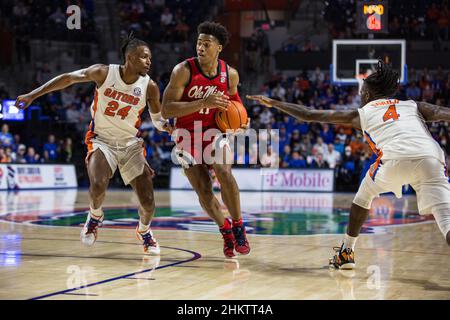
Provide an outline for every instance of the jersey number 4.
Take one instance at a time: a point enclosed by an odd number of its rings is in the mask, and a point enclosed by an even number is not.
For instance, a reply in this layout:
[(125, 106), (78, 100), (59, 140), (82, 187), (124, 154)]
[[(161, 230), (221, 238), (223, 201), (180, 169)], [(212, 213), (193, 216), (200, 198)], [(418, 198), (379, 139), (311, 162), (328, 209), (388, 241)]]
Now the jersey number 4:
[(384, 115), (383, 118), (384, 123), (390, 119), (394, 119), (392, 120), (397, 121), (401, 115), (397, 113), (397, 111), (395, 105), (390, 105), (388, 109)]
[(105, 115), (113, 117), (117, 115), (121, 117), (122, 121), (123, 120), (127, 117), (129, 112), (131, 108), (131, 106), (124, 107), (117, 111), (117, 110), (119, 107), (119, 103), (115, 101), (111, 101), (108, 103), (108, 107), (106, 108), (104, 113)]

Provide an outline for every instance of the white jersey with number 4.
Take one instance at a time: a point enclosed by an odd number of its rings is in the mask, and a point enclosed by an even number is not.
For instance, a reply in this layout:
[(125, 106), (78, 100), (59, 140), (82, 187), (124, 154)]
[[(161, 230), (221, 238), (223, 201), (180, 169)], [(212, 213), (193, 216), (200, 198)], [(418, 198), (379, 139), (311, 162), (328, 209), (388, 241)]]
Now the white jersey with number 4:
[(445, 164), (445, 154), (439, 145), (432, 137), (419, 110), (416, 102), (412, 100), (404, 101), (393, 99), (378, 99), (370, 102), (363, 107), (358, 109), (360, 118), (361, 126), (365, 137), (372, 149), (378, 156), (378, 161), (387, 160), (416, 159), (433, 157)]
[(88, 133), (86, 135), (86, 143), (89, 150), (92, 146), (91, 140), (96, 137), (103, 140), (124, 141), (134, 141), (139, 134), (139, 128), (141, 124), (141, 116), (146, 106), (147, 87), (150, 79), (148, 75), (139, 78), (135, 83), (127, 84), (121, 78), (119, 65), (109, 65), (109, 69), (107, 77), (101, 87), (96, 89), (94, 100), (91, 106), (91, 111), (92, 119)]

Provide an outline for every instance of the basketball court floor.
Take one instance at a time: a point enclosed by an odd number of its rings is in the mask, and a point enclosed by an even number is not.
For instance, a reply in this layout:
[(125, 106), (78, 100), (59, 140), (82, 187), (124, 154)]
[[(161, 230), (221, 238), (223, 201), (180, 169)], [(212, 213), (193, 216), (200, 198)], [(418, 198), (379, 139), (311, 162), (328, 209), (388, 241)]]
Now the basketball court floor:
[(56, 191), (0, 192), (0, 299), (202, 299), (240, 299), (450, 299), (450, 251), (432, 217), (418, 216), (415, 196), (407, 196), (400, 200), (389, 196), (377, 199), (357, 245), (356, 256), (357, 268), (353, 271), (337, 271), (328, 269), (328, 260), (333, 254), (332, 247), (340, 244), (346, 223), (352, 198), (352, 194), (314, 193), (241, 193), (242, 208), (252, 250), (250, 256), (240, 256), (236, 259), (225, 259), (222, 252), (222, 241), (216, 226), (202, 211), (194, 193), (190, 191), (156, 191), (157, 214), (152, 226), (162, 250), (160, 257), (145, 256), (134, 232), (138, 217), (136, 208), (137, 198), (129, 191), (109, 191), (106, 198), (104, 226), (99, 230), (99, 239), (93, 247), (83, 247), (79, 240), (79, 234), (86, 217), (88, 202), (86, 190), (64, 190)]

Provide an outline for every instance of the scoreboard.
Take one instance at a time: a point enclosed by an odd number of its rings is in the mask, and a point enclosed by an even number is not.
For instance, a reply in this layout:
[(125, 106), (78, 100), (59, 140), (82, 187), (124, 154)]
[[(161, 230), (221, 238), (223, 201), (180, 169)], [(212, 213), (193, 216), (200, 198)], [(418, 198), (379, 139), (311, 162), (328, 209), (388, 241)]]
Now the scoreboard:
[(388, 33), (388, 0), (372, 1), (368, 1), (358, 0), (357, 3), (357, 29), (356, 27), (358, 33)]

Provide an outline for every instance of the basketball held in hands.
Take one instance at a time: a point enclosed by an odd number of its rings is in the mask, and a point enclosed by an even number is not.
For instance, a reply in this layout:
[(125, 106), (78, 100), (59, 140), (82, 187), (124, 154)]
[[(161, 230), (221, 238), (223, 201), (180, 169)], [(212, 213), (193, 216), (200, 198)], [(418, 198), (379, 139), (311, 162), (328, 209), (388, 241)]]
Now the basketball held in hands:
[(248, 117), (247, 112), (244, 106), (240, 102), (234, 101), (230, 101), (227, 111), (218, 110), (215, 115), (215, 120), (218, 127), (222, 132), (227, 132), (225, 131), (229, 130), (235, 131), (248, 123)]

